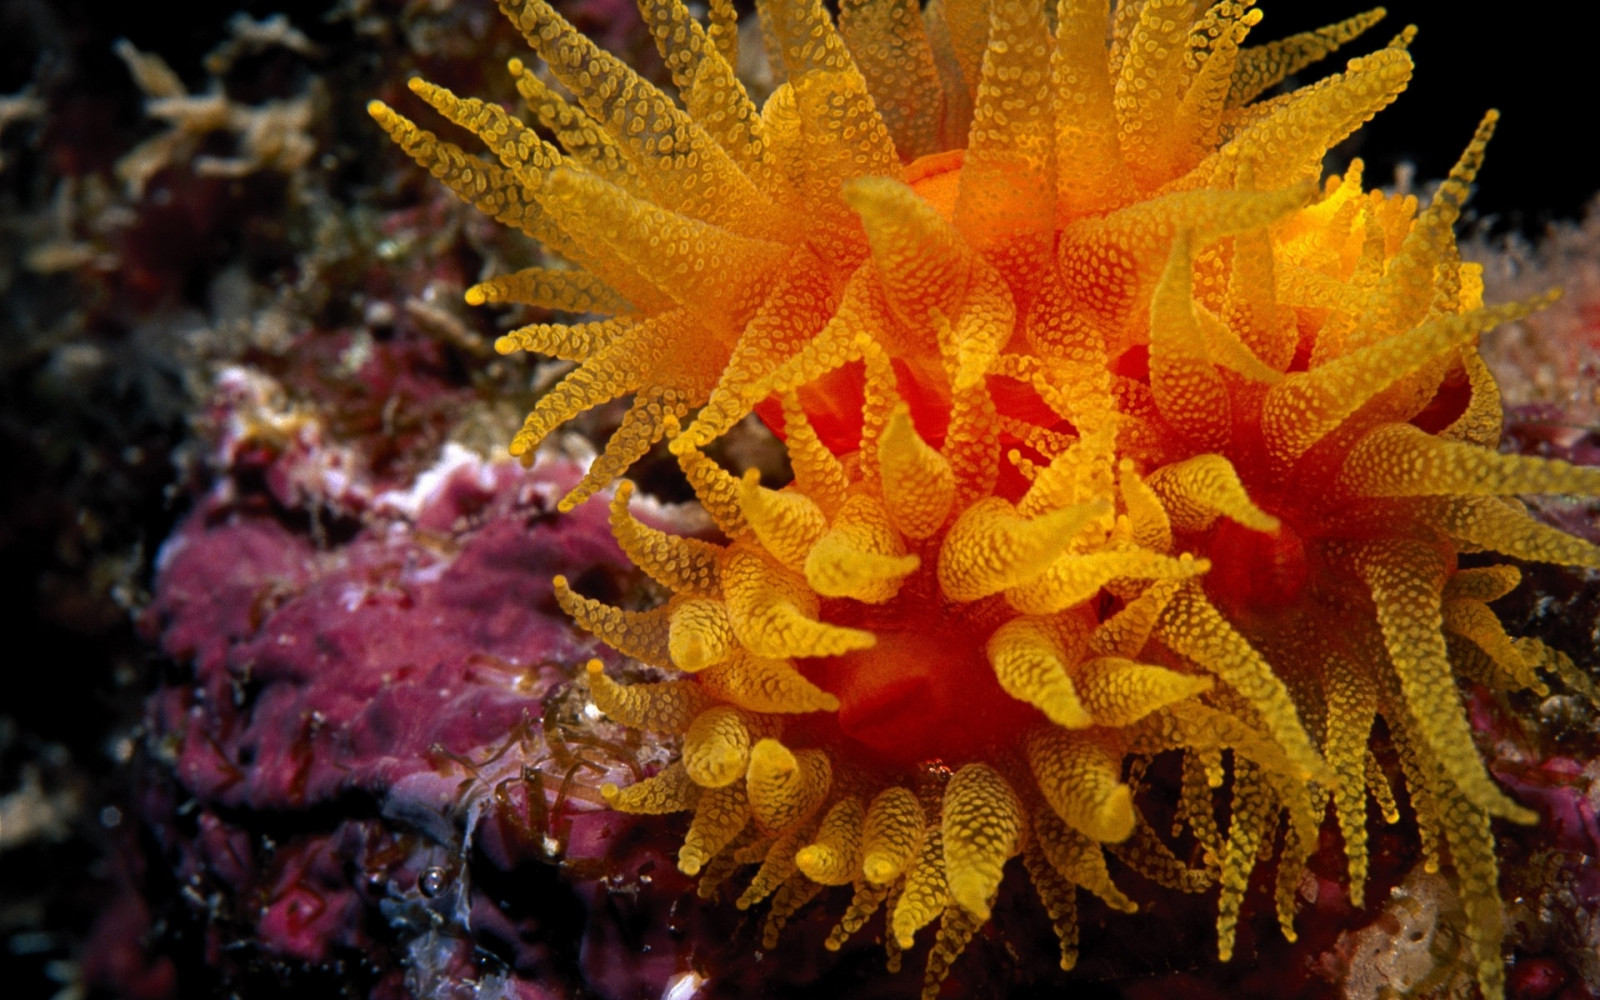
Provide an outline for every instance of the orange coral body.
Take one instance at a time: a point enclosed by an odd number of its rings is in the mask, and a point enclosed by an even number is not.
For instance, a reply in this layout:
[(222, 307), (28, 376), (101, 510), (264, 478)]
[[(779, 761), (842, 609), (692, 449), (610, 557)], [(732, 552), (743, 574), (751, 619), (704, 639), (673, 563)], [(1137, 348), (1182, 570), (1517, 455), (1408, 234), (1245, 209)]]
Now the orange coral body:
[[(1292, 938), (1297, 886), (1330, 800), (1346, 844), (1352, 898), (1363, 900), (1368, 795), (1392, 814), (1392, 793), (1368, 746), (1380, 718), (1394, 742), (1430, 866), (1449, 858), (1468, 918), (1473, 973), (1491, 999), (1504, 988), (1491, 818), (1532, 819), (1493, 784), (1473, 745), (1456, 681), (1541, 690), (1541, 672), (1572, 679), (1571, 662), (1536, 641), (1508, 638), (1486, 604), (1517, 584), (1514, 567), (1456, 568), (1466, 549), (1574, 565), (1600, 566), (1600, 550), (1532, 520), (1510, 497), (1523, 492), (1600, 493), (1600, 471), (1499, 454), (1499, 394), (1476, 349), (1478, 335), (1545, 300), (1484, 307), (1478, 269), (1460, 261), (1451, 231), (1494, 126), (1492, 113), (1431, 203), (1362, 189), (1359, 166), (1317, 185), (1323, 154), (1396, 97), (1410, 79), (1409, 31), (1327, 79), (1275, 98), (1259, 94), (1375, 24), (1381, 10), (1272, 44), (1242, 45), (1260, 15), (1249, 0), (1061, 1), (1054, 11), (1020, 0), (845, 0), (836, 25), (817, 0), (771, 0), (760, 8), (780, 85), (760, 108), (733, 74), (739, 40), (730, 3), (714, 1), (706, 27), (678, 0), (640, 0), (678, 92), (677, 102), (575, 32), (542, 0), (501, 0), (572, 102), (517, 60), (510, 67), (542, 133), (496, 107), (416, 81), (417, 94), (486, 142), (497, 161), (474, 159), (379, 103), (371, 111), (405, 149), (466, 199), (545, 243), (575, 267), (525, 270), (474, 287), (472, 302), (517, 301), (611, 318), (515, 330), (499, 344), (581, 362), (534, 410), (512, 450), (527, 459), (547, 432), (583, 408), (631, 392), (634, 406), (567, 506), (603, 488), (664, 435), (726, 544), (665, 535), (632, 519), (626, 484), (613, 497), (612, 526), (625, 552), (672, 596), (648, 612), (612, 608), (556, 584), (563, 607), (600, 640), (671, 677), (623, 685), (590, 664), (593, 702), (621, 724), (682, 736), (681, 760), (609, 798), (630, 813), (692, 812), (678, 864), (710, 893), (737, 868), (755, 866), (738, 905), (769, 901), (765, 943), (826, 885), (853, 887), (833, 948), (883, 908), (890, 964), (937, 920), (923, 986), (929, 997), (986, 919), (1011, 860), (1020, 857), (1074, 964), (1078, 892), (1133, 912), (1106, 865), (1107, 851), (1152, 880), (1190, 893), (1217, 886), (1219, 953), (1226, 960), (1251, 872), (1274, 849), (1277, 917)], [(785, 436), (796, 478), (779, 491), (721, 469), (701, 450), (754, 410)], [(1143, 819), (1137, 797), (1147, 762), (1180, 754), (1179, 818), (1196, 847), (1184, 858)]]

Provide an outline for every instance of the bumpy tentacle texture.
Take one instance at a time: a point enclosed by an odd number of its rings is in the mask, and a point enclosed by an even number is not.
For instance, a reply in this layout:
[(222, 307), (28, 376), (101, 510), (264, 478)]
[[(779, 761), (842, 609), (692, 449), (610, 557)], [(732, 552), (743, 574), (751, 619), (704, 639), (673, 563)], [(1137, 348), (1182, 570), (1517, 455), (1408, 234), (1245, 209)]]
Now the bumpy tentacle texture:
[[(1277, 849), (1278, 918), (1293, 935), (1294, 887), (1331, 800), (1347, 849), (1352, 895), (1363, 895), (1368, 794), (1393, 821), (1395, 800), (1369, 746), (1378, 719), (1397, 747), (1422, 837), (1456, 872), (1478, 981), (1491, 1000), (1504, 992), (1491, 820), (1532, 817), (1494, 784), (1474, 749), (1457, 681), (1540, 688), (1562, 656), (1507, 637), (1486, 604), (1517, 583), (1509, 567), (1456, 569), (1460, 550), (1600, 567), (1600, 550), (1532, 520), (1512, 498), (1520, 493), (1600, 493), (1600, 471), (1498, 454), (1499, 400), (1476, 339), (1544, 301), (1484, 307), (1478, 268), (1459, 259), (1451, 232), (1495, 122), (1491, 113), (1431, 202), (1362, 189), (1359, 164), (1317, 186), (1323, 155), (1406, 88), (1409, 32), (1305, 89), (1259, 101), (1262, 92), (1367, 30), (1381, 10), (1266, 46), (1244, 44), (1260, 15), (1249, 0), (1105, 0), (950, 0), (845, 0), (837, 29), (819, 0), (768, 0), (759, 6), (780, 85), (759, 110), (733, 73), (729, 7), (702, 27), (680, 0), (639, 0), (678, 92), (675, 100), (585, 39), (541, 0), (500, 0), (572, 101), (512, 62), (538, 131), (502, 109), (419, 83), (412, 88), (444, 117), (482, 137), (494, 159), (476, 159), (379, 103), (371, 112), (407, 152), (467, 200), (545, 243), (571, 266), (523, 271), (475, 287), (473, 302), (521, 301), (601, 319), (517, 330), (499, 343), (580, 362), (536, 407), (512, 450), (530, 459), (539, 438), (584, 408), (632, 392), (637, 402), (567, 506), (600, 489), (664, 435), (727, 543), (672, 537), (634, 521), (620, 489), (611, 516), (620, 545), (673, 596), (652, 612), (620, 611), (557, 587), (563, 607), (610, 645), (681, 677), (623, 686), (591, 666), (594, 703), (625, 725), (682, 735), (682, 762), (610, 799), (629, 812), (692, 811), (679, 867), (717, 882), (737, 866), (757, 866), (738, 904), (772, 899), (767, 939), (822, 886), (853, 887), (833, 948), (883, 909), (892, 961), (935, 921), (924, 989), (930, 998), (1012, 873), (1028, 872), (1073, 963), (1079, 891), (1132, 913), (1104, 855), (1185, 892), (1216, 887), (1224, 959), (1257, 861)], [(779, 491), (721, 469), (701, 449), (753, 410), (786, 436), (797, 478)], [(1137, 763), (1166, 752), (1182, 755), (1178, 816), (1201, 846), (1192, 869), (1141, 816)]]

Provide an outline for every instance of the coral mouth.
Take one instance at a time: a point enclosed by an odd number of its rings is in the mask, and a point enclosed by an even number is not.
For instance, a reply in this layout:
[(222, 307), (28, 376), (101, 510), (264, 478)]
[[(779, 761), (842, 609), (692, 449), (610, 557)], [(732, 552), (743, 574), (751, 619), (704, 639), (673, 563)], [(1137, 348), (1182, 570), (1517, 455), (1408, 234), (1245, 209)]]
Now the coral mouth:
[(899, 751), (924, 728), (926, 719), (942, 714), (934, 685), (926, 675), (892, 678), (888, 683), (867, 691), (850, 691), (850, 697), (842, 698), (838, 721), (841, 729), (846, 736), (882, 754), (890, 754)]
[(837, 723), (843, 735), (877, 761), (909, 765), (935, 759), (956, 762), (977, 758), (996, 745), (1014, 743), (1018, 733), (1040, 718), (1038, 711), (1013, 699), (1000, 688), (980, 646), (931, 626), (915, 631), (880, 633), (874, 648), (806, 666), (805, 673), (840, 700)]
[(1284, 609), (1298, 602), (1304, 594), (1311, 573), (1305, 538), (1286, 521), (1274, 532), (1263, 532), (1244, 527), (1229, 519), (1217, 524), (1203, 550), (1213, 565), (1206, 581), (1207, 595), (1236, 620), (1245, 620), (1251, 616)]

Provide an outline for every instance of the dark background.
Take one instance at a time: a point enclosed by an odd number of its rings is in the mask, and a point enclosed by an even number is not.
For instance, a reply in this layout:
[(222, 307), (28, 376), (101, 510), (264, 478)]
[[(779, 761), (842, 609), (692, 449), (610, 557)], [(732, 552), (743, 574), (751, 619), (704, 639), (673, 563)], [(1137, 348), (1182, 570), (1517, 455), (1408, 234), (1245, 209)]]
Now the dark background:
[[(1536, 238), (1553, 219), (1577, 218), (1600, 186), (1600, 164), (1590, 150), (1596, 145), (1595, 39), (1600, 36), (1600, 4), (1534, 2), (1497, 5), (1498, 13), (1479, 15), (1474, 9), (1491, 10), (1491, 5), (1431, 0), (1401, 0), (1386, 4), (1389, 16), (1348, 50), (1365, 53), (1384, 43), (1408, 23), (1421, 29), (1411, 48), (1417, 67), (1411, 87), (1378, 116), (1346, 147), (1366, 159), (1368, 185), (1386, 185), (1396, 165), (1406, 160), (1416, 164), (1419, 183), (1444, 176), (1469, 140), (1485, 109), (1498, 108), (1503, 115), (1471, 206), (1498, 229), (1512, 228)], [(1311, 29), (1368, 8), (1368, 2), (1263, 0), (1264, 19), (1252, 34), (1253, 42)], [(1325, 62), (1342, 67), (1343, 51)]]

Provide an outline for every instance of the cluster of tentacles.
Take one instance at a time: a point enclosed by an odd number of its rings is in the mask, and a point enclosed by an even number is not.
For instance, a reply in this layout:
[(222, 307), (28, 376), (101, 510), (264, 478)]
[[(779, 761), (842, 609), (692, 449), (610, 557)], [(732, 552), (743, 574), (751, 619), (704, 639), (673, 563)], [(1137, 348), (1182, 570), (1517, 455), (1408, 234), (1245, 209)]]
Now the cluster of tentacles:
[[(667, 535), (632, 518), (626, 482), (614, 494), (612, 526), (627, 555), (671, 594), (657, 609), (624, 611), (556, 587), (565, 609), (609, 646), (675, 676), (623, 685), (589, 665), (594, 704), (626, 726), (682, 735), (681, 760), (608, 798), (629, 813), (693, 812), (678, 864), (709, 892), (749, 865), (739, 906), (770, 899), (765, 944), (825, 886), (853, 887), (831, 948), (884, 909), (891, 965), (936, 920), (924, 987), (930, 997), (991, 908), (1010, 861), (1019, 855), (1073, 965), (1079, 889), (1131, 913), (1105, 857), (1183, 892), (1218, 886), (1220, 954), (1228, 958), (1241, 903), (1260, 859), (1274, 856), (1278, 920), (1292, 938), (1296, 889), (1331, 798), (1348, 857), (1351, 896), (1362, 902), (1369, 796), (1394, 823), (1400, 777), (1430, 866), (1449, 860), (1464, 905), (1476, 978), (1490, 999), (1502, 994), (1501, 914), (1490, 819), (1531, 820), (1493, 784), (1474, 746), (1457, 684), (1542, 689), (1541, 670), (1585, 684), (1559, 652), (1506, 635), (1488, 604), (1519, 582), (1512, 565), (1456, 566), (1462, 551), (1600, 567), (1600, 550), (1528, 517), (1516, 493), (1600, 493), (1600, 471), (1497, 453), (1501, 405), (1476, 338), (1542, 302), (1483, 307), (1479, 269), (1459, 261), (1452, 230), (1494, 124), (1492, 113), (1431, 201), (1362, 190), (1359, 166), (1317, 185), (1323, 155), (1405, 89), (1410, 31), (1311, 86), (1261, 100), (1263, 92), (1371, 27), (1381, 10), (1263, 46), (1242, 44), (1261, 15), (1248, 0), (1062, 0), (1054, 9), (1018, 0), (844, 0), (836, 25), (818, 0), (767, 0), (759, 6), (777, 88), (759, 108), (734, 72), (739, 37), (730, 0), (713, 0), (706, 27), (678, 0), (640, 0), (676, 88), (676, 99), (585, 39), (541, 0), (500, 0), (548, 70), (510, 63), (535, 123), (416, 80), (412, 89), (453, 123), (480, 136), (497, 160), (477, 159), (376, 102), (371, 112), (405, 150), (458, 193), (571, 263), (487, 280), (467, 296), (611, 318), (517, 329), (499, 343), (580, 363), (538, 403), (511, 449), (529, 460), (542, 437), (584, 408), (633, 392), (633, 406), (566, 506), (600, 491), (664, 435), (726, 543)], [(721, 468), (701, 450), (753, 411), (785, 436), (795, 480), (777, 491)], [(1176, 830), (1156, 831), (1137, 805), (1148, 764), (1163, 753), (1181, 756)], [(1371, 749), (1377, 721), (1394, 758)]]

